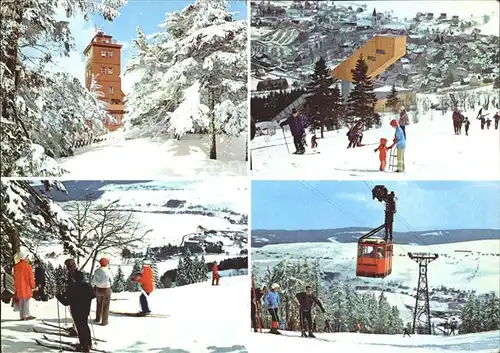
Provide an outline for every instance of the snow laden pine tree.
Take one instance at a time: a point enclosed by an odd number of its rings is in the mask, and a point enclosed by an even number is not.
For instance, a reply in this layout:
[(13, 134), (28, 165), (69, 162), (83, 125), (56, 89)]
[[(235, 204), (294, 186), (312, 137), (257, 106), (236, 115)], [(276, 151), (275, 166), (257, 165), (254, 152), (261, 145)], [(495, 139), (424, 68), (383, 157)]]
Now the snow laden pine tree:
[(315, 64), (314, 72), (310, 77), (312, 81), (310, 85), (311, 85), (314, 92), (307, 100), (308, 119), (310, 123), (310, 127), (311, 133), (315, 133), (317, 129), (320, 129), (320, 134), (321, 138), (324, 138), (324, 129), (326, 125), (330, 131), (335, 124), (333, 120), (334, 117), (332, 113), (333, 103), (330, 87), (334, 81), (323, 57), (320, 57), (318, 61)]
[[(56, 18), (62, 9), (68, 19), (79, 14), (86, 18), (93, 14), (99, 14), (109, 21), (120, 14), (116, 11), (124, 4), (126, 0), (109, 0), (98, 2), (91, 0), (39, 1), (19, 0), (17, 1), (2, 1), (0, 9), (0, 28), (2, 35), (0, 40), (1, 104), (2, 108), (0, 126), (2, 131), (1, 138), (2, 153), (0, 166), (1, 176), (59, 176), (64, 172), (50, 156), (46, 154), (45, 146), (38, 144), (51, 142), (49, 138), (42, 139), (38, 132), (50, 122), (44, 114), (51, 110), (71, 126), (71, 116), (79, 108), (73, 109), (77, 103), (65, 98), (68, 111), (59, 112), (45, 105), (48, 101), (44, 88), (54, 86), (47, 71), (58, 55), (68, 56), (74, 47), (68, 21), (61, 21)], [(58, 127), (55, 131), (50, 131), (50, 133), (64, 139), (65, 137), (55, 132), (67, 129)], [(54, 85), (64, 87), (65, 81)], [(38, 135), (40, 141), (34, 142)], [(60, 143), (65, 146), (67, 140)], [(48, 151), (49, 155), (56, 151)], [(72, 94), (66, 90), (65, 94)]]
[(138, 283), (133, 280), (133, 277), (141, 273), (141, 265), (139, 261), (135, 261), (132, 271), (127, 281), (126, 290), (126, 291), (131, 292), (135, 292), (140, 291), (140, 287)]
[(68, 276), (68, 272), (66, 268), (60, 265), (55, 269), (54, 273), (55, 289), (55, 294), (64, 293), (66, 290)]
[(217, 159), (216, 140), (217, 135), (237, 136), (247, 130), (247, 21), (234, 21), (228, 10), (228, 0), (198, 0), (183, 10), (168, 14), (162, 26), (165, 32), (155, 34), (152, 44), (148, 42), (140, 27), (137, 31), (137, 39), (133, 42), (138, 53), (128, 66), (126, 71), (139, 74), (141, 78), (135, 83), (132, 94), (129, 98), (130, 122), (145, 132), (160, 134), (166, 133), (177, 139), (188, 133), (210, 133), (210, 159)]
[(203, 282), (207, 280), (209, 277), (208, 278), (207, 264), (203, 254), (202, 255), (198, 264), (199, 268), (199, 282)]
[(55, 298), (54, 297), (56, 293), (55, 271), (54, 267), (50, 261), (48, 261), (45, 268), (46, 279), (45, 292), (48, 298), (49, 299)]
[(371, 78), (367, 75), (368, 71), (368, 66), (362, 56), (361, 54), (356, 63), (355, 69), (351, 69), (354, 86), (350, 93), (348, 100), (347, 123), (351, 124), (357, 121), (361, 121), (367, 129), (368, 128), (380, 124), (380, 119), (375, 116), (374, 108), (377, 100), (373, 90), (373, 84)]
[(177, 287), (182, 286), (188, 284), (188, 280), (185, 273), (184, 262), (182, 257), (179, 257), (179, 258), (176, 275), (176, 282), (175, 282)]
[(393, 83), (391, 90), (386, 98), (386, 107), (391, 108), (391, 109), (393, 113), (397, 113), (400, 102), (400, 99), (398, 98), (397, 91), (395, 85), (395, 83)]
[(127, 284), (124, 274), (121, 268), (121, 266), (119, 266), (116, 274), (114, 278), (113, 286), (112, 288), (113, 292), (122, 292), (126, 290)]

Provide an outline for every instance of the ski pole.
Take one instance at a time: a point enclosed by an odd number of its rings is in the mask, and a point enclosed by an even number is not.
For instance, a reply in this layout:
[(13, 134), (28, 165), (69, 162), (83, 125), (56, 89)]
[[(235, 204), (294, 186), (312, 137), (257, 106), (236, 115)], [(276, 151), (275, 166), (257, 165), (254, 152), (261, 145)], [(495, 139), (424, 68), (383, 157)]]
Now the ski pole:
[(285, 142), (287, 149), (289, 155), (290, 153), (290, 151), (288, 146), (287, 141), (283, 127), (282, 130)]
[(57, 303), (57, 307), (58, 323), (59, 330), (60, 348), (59, 352), (63, 352), (62, 345), (62, 336), (61, 332), (60, 317), (59, 302), (56, 298)]
[(97, 340), (96, 340), (94, 328), (90, 313), (89, 312), (89, 317), (88, 317), (91, 324), (92, 333), (94, 340), (94, 345), (97, 345)]

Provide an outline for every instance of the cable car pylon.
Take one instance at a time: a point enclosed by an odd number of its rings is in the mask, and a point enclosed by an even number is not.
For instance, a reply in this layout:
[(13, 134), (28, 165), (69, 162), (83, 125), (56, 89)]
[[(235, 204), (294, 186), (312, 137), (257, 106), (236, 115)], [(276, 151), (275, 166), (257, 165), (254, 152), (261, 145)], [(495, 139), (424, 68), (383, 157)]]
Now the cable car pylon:
[(429, 263), (435, 260), (440, 256), (436, 253), (435, 254), (427, 253), (410, 253), (407, 254), (411, 259), (417, 262), (419, 266), (419, 274), (416, 297), (413, 319), (412, 333), (415, 334), (417, 316), (420, 322), (420, 316), (425, 315), (425, 323), (426, 325), (424, 333), (431, 335), (430, 308), (429, 301), (428, 280), (427, 275)]
[[(380, 202), (384, 202), (386, 206), (385, 209), (385, 217), (384, 224), (372, 230), (363, 236), (358, 241), (358, 252), (356, 270), (356, 276), (361, 277), (369, 277), (384, 278), (392, 273), (393, 243), (393, 231), (394, 215), (396, 212), (396, 198), (394, 192), (389, 192), (385, 186), (381, 185), (376, 185), (372, 190), (372, 197)], [(384, 237), (382, 238), (373, 236), (384, 229)]]

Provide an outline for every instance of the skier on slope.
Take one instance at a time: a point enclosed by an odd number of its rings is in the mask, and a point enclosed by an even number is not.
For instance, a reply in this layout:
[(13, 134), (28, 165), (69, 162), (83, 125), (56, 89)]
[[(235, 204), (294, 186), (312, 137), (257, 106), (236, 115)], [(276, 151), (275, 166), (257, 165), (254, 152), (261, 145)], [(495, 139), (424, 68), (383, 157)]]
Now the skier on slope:
[(90, 329), (88, 323), (88, 318), (90, 314), (91, 300), (95, 298), (95, 294), (90, 284), (85, 282), (83, 273), (80, 271), (75, 271), (72, 276), (72, 285), (68, 287), (64, 293), (57, 294), (56, 297), (64, 306), (70, 306), (70, 310), (78, 333), (79, 343), (74, 351), (83, 352), (90, 352), (91, 346), (92, 346)]
[(30, 315), (30, 299), (32, 298), (35, 287), (35, 282), (32, 268), (28, 262), (28, 255), (26, 251), (21, 248), (18, 253), (18, 257), (19, 261), (14, 265), (13, 272), (15, 291), (14, 297), (19, 309), (20, 316), (20, 320), (32, 320), (36, 318)]
[(216, 285), (218, 286), (219, 284), (220, 276), (217, 263), (218, 262), (214, 261), (212, 267), (212, 286)]
[(408, 337), (412, 337), (411, 336), (407, 327), (405, 327), (404, 330), (403, 338), (407, 335)]
[(314, 338), (313, 330), (313, 322), (311, 314), (315, 304), (319, 306), (323, 313), (325, 313), (324, 307), (323, 307), (321, 302), (311, 293), (311, 287), (306, 285), (305, 292), (301, 292), (296, 294), (296, 298), (300, 307), (301, 325), (302, 337), (307, 337), (305, 332), (306, 328), (306, 323), (307, 321), (308, 336)]
[(296, 150), (293, 154), (304, 154), (305, 152), (304, 142), (305, 126), (306, 124), (305, 117), (299, 114), (294, 107), (292, 110), (292, 116), (288, 118), (284, 121), (280, 123), (280, 128), (281, 126), (282, 130), (285, 125), (289, 125), (291, 134), (292, 134), (294, 143)]
[(494, 120), (494, 124), (495, 130), (498, 130), (500, 119), (500, 112), (497, 111), (493, 118)]
[[(251, 317), (252, 325), (254, 332), (258, 332), (258, 317), (257, 319), (258, 312), (263, 294), (263, 289), (264, 291), (266, 287), (267, 286), (263, 285), (260, 287), (258, 287), (251, 290)], [(255, 296), (254, 293), (254, 289), (255, 291)]]
[(468, 118), (466, 117), (464, 117), (463, 124), (464, 124), (465, 132), (466, 136), (468, 136), (468, 132), (470, 127), (470, 122)]
[(401, 106), (400, 108), (400, 112), (399, 125), (401, 128), (406, 140), (406, 125), (407, 127), (410, 123), (407, 112), (406, 111), (404, 106)]
[(362, 122), (358, 121), (348, 132), (347, 134), (349, 142), (347, 149), (348, 148), (354, 148), (360, 145), (359, 139), (362, 134), (361, 132), (362, 128)]
[(112, 274), (108, 266), (110, 260), (106, 258), (102, 258), (98, 261), (101, 267), (95, 271), (92, 279), (92, 283), (95, 289), (97, 303), (96, 308), (96, 317), (95, 322), (105, 326), (108, 324), (109, 311), (112, 291), (112, 287), (114, 279)]
[(278, 310), (280, 303), (280, 298), (278, 292), (279, 288), (278, 284), (274, 283), (271, 287), (271, 290), (266, 293), (264, 297), (264, 301), (266, 304), (269, 312), (271, 316), (271, 329), (268, 333), (277, 334), (282, 334), (278, 331), (279, 323), (279, 319)]
[[(66, 291), (73, 291), (73, 287), (75, 283), (74, 277), (76, 276), (84, 278), (83, 272), (82, 272), (78, 270), (75, 261), (71, 258), (67, 258), (64, 263), (68, 271), (68, 275), (66, 285)], [(69, 335), (74, 337), (78, 336), (77, 330), (76, 328), (76, 324), (77, 323), (73, 322), (73, 327), (69, 328), (68, 333)], [(74, 319), (73, 315), (71, 311), (71, 305), (70, 308), (70, 314), (74, 321)]]
[(147, 295), (148, 296), (153, 292), (154, 288), (153, 273), (151, 268), (151, 264), (147, 259), (143, 263), (142, 273), (137, 275), (133, 276), (133, 280), (141, 285), (142, 289), (140, 298), (141, 312), (138, 314), (145, 316), (151, 312), (148, 303)]

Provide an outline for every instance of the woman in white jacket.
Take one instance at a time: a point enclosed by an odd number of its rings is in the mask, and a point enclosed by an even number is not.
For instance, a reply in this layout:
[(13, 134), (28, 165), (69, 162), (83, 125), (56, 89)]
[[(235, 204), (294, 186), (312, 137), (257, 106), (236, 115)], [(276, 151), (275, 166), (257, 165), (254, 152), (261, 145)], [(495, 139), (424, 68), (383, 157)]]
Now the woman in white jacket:
[(92, 284), (95, 288), (97, 304), (96, 312), (96, 316), (95, 323), (101, 323), (102, 326), (106, 326), (108, 323), (109, 311), (112, 289), (113, 281), (113, 275), (107, 266), (108, 266), (110, 260), (106, 258), (102, 258), (99, 262), (101, 267), (97, 269), (94, 273), (92, 280)]

